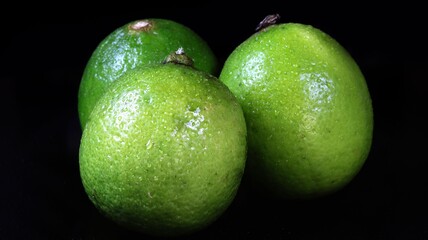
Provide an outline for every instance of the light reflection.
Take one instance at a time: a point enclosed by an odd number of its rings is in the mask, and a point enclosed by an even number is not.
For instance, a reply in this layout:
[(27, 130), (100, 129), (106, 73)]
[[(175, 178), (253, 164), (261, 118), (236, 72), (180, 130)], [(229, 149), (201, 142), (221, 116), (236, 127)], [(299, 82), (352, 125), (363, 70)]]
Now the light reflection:
[(112, 107), (113, 111), (110, 113), (115, 115), (117, 117), (113, 117), (107, 116), (104, 120), (106, 126), (115, 126), (115, 129), (120, 129), (119, 133), (120, 135), (113, 138), (116, 141), (121, 141), (123, 137), (127, 137), (127, 132), (131, 131), (131, 129), (137, 119), (138, 112), (139, 108), (139, 104), (138, 104), (140, 96), (139, 90), (132, 90), (134, 91), (123, 92), (113, 104)]
[(199, 107), (197, 107), (195, 111), (189, 111), (189, 106), (188, 109), (187, 108), (186, 113), (188, 113), (192, 114), (195, 118), (190, 119), (186, 124), (185, 122), (185, 126), (193, 130), (198, 131), (198, 133), (202, 130), (201, 134), (202, 132), (203, 134), (203, 128), (199, 128), (201, 124), (205, 119), (205, 117), (199, 112), (201, 111)]
[(266, 55), (262, 52), (255, 52), (254, 54), (250, 56), (250, 57), (246, 62), (242, 69), (243, 69), (243, 84), (247, 86), (250, 86), (255, 84), (260, 83), (260, 81), (264, 79), (267, 73), (265, 69), (267, 68), (264, 66), (266, 59)]
[(305, 95), (308, 98), (307, 105), (305, 105), (306, 110), (302, 120), (301, 126), (301, 130), (306, 133), (313, 132), (317, 124), (318, 117), (321, 112), (331, 111), (332, 102), (334, 95), (334, 87), (333, 80), (325, 73), (304, 73), (300, 75), (300, 80), (303, 81), (303, 87)]
[(332, 79), (325, 74), (321, 73), (304, 73), (300, 75), (300, 80), (305, 82), (305, 92), (313, 104), (314, 102), (314, 111), (318, 111), (322, 108), (321, 104), (331, 103), (333, 96), (333, 91), (332, 91), (334, 87)]

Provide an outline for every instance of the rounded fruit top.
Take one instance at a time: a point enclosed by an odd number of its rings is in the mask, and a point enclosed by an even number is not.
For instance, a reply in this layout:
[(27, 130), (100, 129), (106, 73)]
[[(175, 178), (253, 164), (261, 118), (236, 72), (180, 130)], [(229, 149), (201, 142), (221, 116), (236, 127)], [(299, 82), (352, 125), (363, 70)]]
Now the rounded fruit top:
[(83, 132), (80, 150), (80, 169), (82, 181), (89, 198), (100, 211), (109, 218), (124, 226), (153, 235), (172, 236), (191, 233), (207, 226), (220, 216), (233, 200), (239, 185), (244, 169), (246, 157), (246, 130), (245, 121), (241, 107), (226, 86), (213, 76), (181, 64), (168, 63), (147, 66), (135, 69), (126, 73), (112, 85), (97, 103)]
[(293, 23), (265, 26), (237, 47), (227, 59), (220, 75), (220, 80), (224, 82), (235, 95), (243, 108), (247, 123), (249, 152), (248, 167), (248, 175), (264, 188), (272, 189), (274, 193), (290, 198), (311, 198), (335, 192), (345, 186), (360, 170), (368, 155), (371, 145), (373, 125), (373, 115), (370, 95), (364, 77), (355, 61), (343, 47), (330, 36), (318, 29), (308, 25)]
[(112, 82), (129, 70), (142, 65), (156, 63), (161, 63), (169, 53), (176, 50), (181, 47), (192, 58), (195, 68), (212, 74), (217, 74), (217, 60), (213, 52), (205, 41), (191, 29), (181, 24), (171, 20), (163, 19), (144, 19), (131, 22), (115, 30), (100, 42), (87, 63), (81, 82), (78, 95), (78, 104), (79, 116), (82, 128), (84, 127), (93, 108), (96, 103)]

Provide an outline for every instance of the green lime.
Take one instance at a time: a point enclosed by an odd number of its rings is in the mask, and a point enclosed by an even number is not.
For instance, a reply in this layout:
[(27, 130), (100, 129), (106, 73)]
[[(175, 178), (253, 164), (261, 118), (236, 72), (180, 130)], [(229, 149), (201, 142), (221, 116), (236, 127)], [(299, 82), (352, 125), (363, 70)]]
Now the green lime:
[(212, 75), (180, 64), (166, 63), (137, 68), (126, 73), (112, 85), (97, 103), (83, 132), (80, 150), (80, 169), (83, 185), (91, 201), (104, 215), (123, 226), (152, 235), (163, 236), (174, 236), (191, 233), (210, 225), (225, 211), (234, 198), (240, 183), (246, 160), (246, 125), (242, 110), (235, 98), (225, 85)]
[(131, 22), (117, 29), (102, 40), (93, 53), (87, 64), (81, 80), (78, 97), (78, 108), (81, 125), (83, 129), (94, 106), (98, 100), (103, 94), (111, 83), (127, 71), (141, 65), (156, 63), (161, 63), (169, 53), (176, 50), (180, 47), (184, 49), (187, 54), (193, 58), (195, 68), (212, 74), (216, 74), (217, 64), (217, 59), (208, 45), (203, 39), (192, 30), (185, 26), (172, 20), (162, 19), (144, 19)]
[(247, 173), (255, 182), (281, 196), (288, 198), (311, 198), (332, 193), (342, 188), (354, 178), (363, 165), (368, 155), (372, 141), (373, 121), (371, 98), (363, 75), (355, 61), (345, 49), (330, 36), (318, 29), (308, 25), (293, 23), (263, 26), (261, 30), (250, 37), (234, 50), (228, 58), (220, 75), (220, 80), (224, 82), (235, 95), (243, 108), (247, 124), (249, 156)]

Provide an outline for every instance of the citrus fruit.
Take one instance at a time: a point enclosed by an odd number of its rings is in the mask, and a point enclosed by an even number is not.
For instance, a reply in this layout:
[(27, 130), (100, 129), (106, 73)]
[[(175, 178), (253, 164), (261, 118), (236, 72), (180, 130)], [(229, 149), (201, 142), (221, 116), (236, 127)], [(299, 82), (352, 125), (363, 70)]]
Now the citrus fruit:
[(95, 206), (107, 217), (123, 226), (152, 235), (161, 236), (174, 236), (191, 233), (210, 225), (224, 212), (233, 200), (240, 183), (246, 160), (246, 127), (243, 112), (235, 98), (225, 85), (212, 75), (181, 64), (165, 63), (136, 68), (122, 75), (106, 92), (96, 104), (82, 135), (79, 157), (81, 178), (87, 194)]
[(285, 198), (313, 198), (335, 192), (349, 183), (360, 170), (366, 160), (371, 146), (373, 126), (373, 117), (371, 99), (365, 79), (356, 62), (344, 48), (329, 35), (312, 26), (298, 23), (268, 24), (264, 27), (262, 22), (260, 31), (255, 33), (237, 47), (227, 59), (219, 77), (235, 95), (243, 108), (247, 124), (249, 156), (247, 172), (252, 180), (259, 186)]
[(181, 24), (171, 20), (150, 18), (130, 22), (116, 29), (100, 42), (90, 58), (86, 66), (81, 80), (78, 97), (78, 109), (80, 121), (83, 128), (95, 104), (106, 90), (110, 84), (127, 71), (141, 65), (153, 63), (161, 63), (167, 55), (181, 47), (185, 50), (187, 54), (193, 58), (195, 68), (212, 74), (216, 74), (217, 64), (217, 59), (208, 45), (202, 38), (189, 28)]

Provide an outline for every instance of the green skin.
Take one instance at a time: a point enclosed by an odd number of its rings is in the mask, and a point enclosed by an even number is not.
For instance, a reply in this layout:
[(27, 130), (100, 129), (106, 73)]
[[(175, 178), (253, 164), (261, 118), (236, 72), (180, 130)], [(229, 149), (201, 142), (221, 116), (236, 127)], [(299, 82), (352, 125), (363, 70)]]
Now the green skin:
[(234, 50), (225, 63), (219, 78), (227, 85), (237, 98), (243, 109), (247, 123), (249, 152), (248, 175), (262, 188), (268, 189), (278, 195), (287, 198), (305, 199), (326, 195), (341, 189), (354, 178), (366, 160), (371, 146), (373, 126), (373, 115), (370, 95), (364, 77), (356, 63), (343, 47), (327, 34), (311, 26), (293, 23), (270, 26), (253, 35)]
[[(78, 107), (80, 122), (83, 129), (94, 106), (98, 100), (106, 90), (110, 84), (127, 71), (138, 66), (154, 63), (160, 63), (172, 52), (182, 47), (188, 56), (192, 56), (195, 68), (212, 74), (216, 74), (217, 66), (217, 60), (211, 49), (203, 39), (190, 29), (185, 26), (170, 20), (160, 19), (145, 19), (131, 22), (117, 29), (108, 36), (99, 44), (89, 60), (85, 69), (81, 82), (78, 95)], [(149, 23), (149, 25), (142, 24), (145, 22)]]
[(80, 148), (80, 171), (83, 184), (90, 199), (99, 210), (109, 218), (124, 226), (153, 235), (164, 236), (174, 236), (191, 233), (207, 226), (217, 219), (231, 203), (239, 186), (245, 165), (246, 157), (246, 125), (242, 109), (236, 99), (223, 83), (211, 75), (187, 66), (168, 63), (136, 69), (125, 74), (109, 89), (96, 105), (84, 130)]

